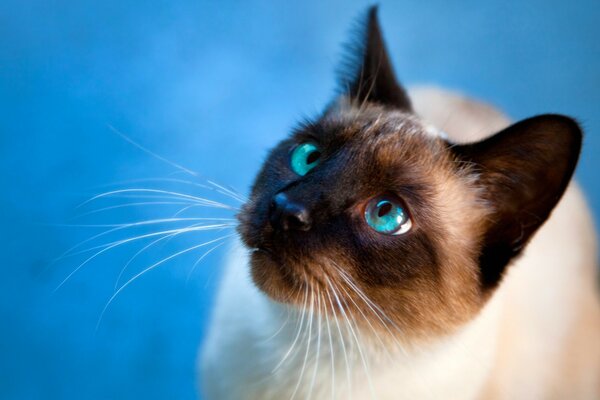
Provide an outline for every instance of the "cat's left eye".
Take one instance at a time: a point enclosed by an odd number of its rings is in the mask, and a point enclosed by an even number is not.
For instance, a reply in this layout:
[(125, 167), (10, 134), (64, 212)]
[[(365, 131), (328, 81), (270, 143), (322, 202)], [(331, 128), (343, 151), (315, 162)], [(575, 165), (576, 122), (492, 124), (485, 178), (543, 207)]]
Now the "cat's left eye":
[(374, 198), (369, 201), (366, 207), (364, 216), (367, 223), (372, 229), (380, 233), (391, 235), (399, 235), (408, 232), (412, 226), (412, 222), (405, 207), (399, 199), (389, 195), (383, 195)]
[(301, 176), (303, 176), (319, 164), (321, 157), (321, 152), (317, 146), (317, 145), (311, 142), (306, 142), (295, 147), (291, 154), (290, 166), (295, 173)]

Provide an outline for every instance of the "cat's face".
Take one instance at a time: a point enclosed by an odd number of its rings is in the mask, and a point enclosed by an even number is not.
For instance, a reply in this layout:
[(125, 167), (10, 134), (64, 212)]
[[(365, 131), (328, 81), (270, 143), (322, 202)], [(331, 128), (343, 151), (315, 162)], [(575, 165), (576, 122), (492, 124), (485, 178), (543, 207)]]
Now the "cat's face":
[(241, 238), (251, 250), (252, 279), (260, 289), (276, 300), (305, 307), (318, 301), (318, 311), (346, 316), (385, 329), (394, 326), (406, 336), (426, 336), (448, 332), (473, 317), (498, 285), (505, 268), (546, 218), (562, 194), (574, 169), (579, 149), (580, 134), (576, 124), (561, 116), (538, 117), (515, 125), (487, 140), (473, 145), (452, 146), (415, 117), (405, 93), (396, 82), (382, 42), (374, 11), (370, 14), (357, 75), (346, 83), (349, 90), (316, 121), (303, 125), (271, 152), (255, 182), (250, 199), (239, 216)]
[[(333, 285), (345, 307), (352, 309), (353, 301), (366, 307), (353, 289), (358, 289), (395, 319), (395, 324), (420, 329), (440, 329), (436, 325), (462, 321), (478, 308), (477, 266), (473, 249), (481, 230), (478, 222), (487, 212), (479, 204), (474, 188), (470, 186), (468, 177), (454, 171), (453, 162), (446, 143), (428, 132), (418, 119), (406, 113), (372, 106), (359, 112), (347, 104), (325, 116), (318, 123), (303, 127), (273, 150), (258, 177), (251, 198), (242, 215), (241, 234), (247, 245), (256, 250), (252, 252), (252, 274), (256, 284), (274, 299), (302, 304), (307, 283), (316, 291), (330, 291)], [(303, 177), (293, 170), (294, 150), (306, 143), (314, 144), (320, 153), (316, 165)], [(295, 220), (294, 209), (286, 217), (286, 204), (273, 204), (275, 196), (301, 208), (309, 220), (306, 226)], [(399, 214), (387, 231), (384, 217), (395, 212)], [(355, 283), (357, 288), (348, 287), (345, 277)], [(286, 228), (282, 226), (286, 218), (291, 219)], [(384, 208), (376, 208), (379, 200)]]

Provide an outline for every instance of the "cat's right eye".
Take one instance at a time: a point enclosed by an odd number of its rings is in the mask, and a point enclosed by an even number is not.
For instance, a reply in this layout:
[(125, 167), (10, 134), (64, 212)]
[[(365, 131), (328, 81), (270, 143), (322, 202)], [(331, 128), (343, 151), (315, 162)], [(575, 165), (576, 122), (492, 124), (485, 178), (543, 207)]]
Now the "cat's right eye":
[(306, 142), (295, 147), (291, 154), (290, 165), (292, 170), (298, 175), (303, 176), (319, 164), (321, 157), (321, 152), (317, 146), (317, 145), (311, 142)]

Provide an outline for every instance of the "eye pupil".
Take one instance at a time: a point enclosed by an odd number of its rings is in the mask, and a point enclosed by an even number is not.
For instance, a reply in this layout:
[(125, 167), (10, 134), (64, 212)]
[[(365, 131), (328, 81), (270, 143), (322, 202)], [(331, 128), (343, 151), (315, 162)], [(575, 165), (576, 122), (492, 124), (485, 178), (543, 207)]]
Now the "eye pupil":
[(307, 157), (306, 162), (307, 164), (311, 164), (315, 162), (320, 158), (321, 154), (318, 150), (311, 152)]
[(378, 214), (377, 212), (378, 217), (382, 217), (389, 213), (390, 212), (392, 208), (392, 204), (388, 202), (385, 202), (379, 206)]

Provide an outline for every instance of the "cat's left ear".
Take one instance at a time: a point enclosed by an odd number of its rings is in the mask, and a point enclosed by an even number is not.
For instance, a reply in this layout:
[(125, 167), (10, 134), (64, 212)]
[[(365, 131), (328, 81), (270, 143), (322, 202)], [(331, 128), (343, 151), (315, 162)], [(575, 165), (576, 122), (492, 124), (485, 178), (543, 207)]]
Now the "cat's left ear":
[(390, 107), (407, 111), (412, 111), (411, 103), (405, 91), (399, 84), (395, 76), (393, 68), (385, 46), (377, 15), (377, 6), (373, 6), (368, 10), (366, 22), (361, 28), (359, 41), (351, 47), (348, 60), (344, 63), (340, 79), (340, 84), (342, 91), (359, 104), (371, 102)]
[(505, 268), (520, 252), (540, 226), (545, 222), (565, 191), (576, 167), (581, 147), (582, 131), (574, 120), (565, 116), (548, 114), (526, 119), (511, 126), (489, 138), (477, 143), (462, 145), (454, 145), (450, 147), (459, 161), (467, 161), (474, 170), (485, 201), (490, 208), (491, 214), (485, 223), (485, 230), (480, 256), (481, 282), (483, 290), (494, 288), (503, 276)]

